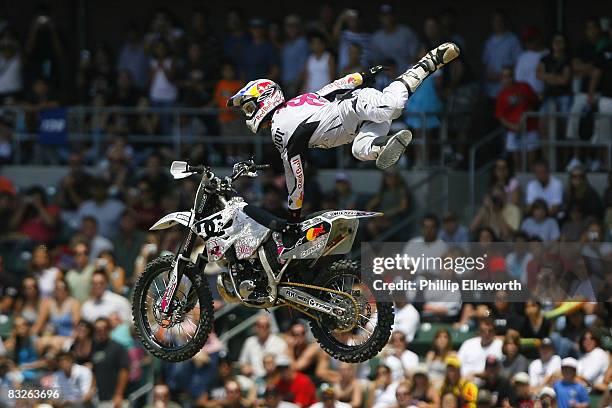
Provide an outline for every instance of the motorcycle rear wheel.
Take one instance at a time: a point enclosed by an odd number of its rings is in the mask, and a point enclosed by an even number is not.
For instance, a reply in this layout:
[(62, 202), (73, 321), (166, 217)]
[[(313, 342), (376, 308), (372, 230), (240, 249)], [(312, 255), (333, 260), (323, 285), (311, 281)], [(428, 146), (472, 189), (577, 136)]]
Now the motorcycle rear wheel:
[[(156, 259), (149, 263), (143, 273), (138, 279), (135, 286), (132, 302), (132, 310), (136, 333), (146, 350), (156, 357), (169, 362), (179, 362), (189, 359), (199, 352), (207, 341), (208, 336), (212, 329), (214, 314), (211, 292), (205, 277), (199, 274), (192, 262), (187, 265), (183, 278), (177, 285), (176, 300), (185, 302), (185, 318), (178, 323), (169, 327), (165, 327), (156, 321), (155, 313), (159, 311), (158, 303), (159, 299), (153, 296), (163, 294), (169, 273), (172, 269), (173, 256), (164, 256)], [(193, 314), (193, 320), (187, 320), (187, 314)], [(177, 341), (169, 340), (174, 335)], [(180, 342), (182, 336), (185, 342)]]
[[(312, 333), (319, 343), (322, 349), (335, 359), (349, 363), (357, 363), (366, 361), (376, 356), (388, 342), (394, 321), (394, 309), (392, 303), (377, 301), (371, 296), (363, 297), (362, 290), (356, 290), (360, 285), (362, 289), (368, 289), (361, 281), (359, 263), (354, 261), (340, 260), (319, 271), (315, 279), (314, 285), (344, 292), (357, 297), (359, 303), (365, 307), (359, 311), (360, 316), (353, 330), (349, 332), (334, 329), (333, 317), (319, 313), (318, 316), (319, 320), (309, 319)], [(371, 311), (375, 306), (376, 323), (366, 322), (363, 310), (367, 309)], [(330, 301), (332, 296), (327, 292), (319, 290), (314, 293), (319, 298)], [(364, 333), (365, 340), (358, 345), (351, 336), (359, 332)], [(343, 280), (348, 279), (352, 282), (351, 289), (338, 286), (339, 279)]]

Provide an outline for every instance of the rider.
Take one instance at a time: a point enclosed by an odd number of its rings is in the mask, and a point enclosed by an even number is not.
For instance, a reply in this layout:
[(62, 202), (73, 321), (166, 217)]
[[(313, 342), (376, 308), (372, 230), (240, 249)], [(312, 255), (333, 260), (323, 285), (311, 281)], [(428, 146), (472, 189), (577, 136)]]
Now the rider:
[(291, 223), (299, 223), (304, 191), (304, 172), (303, 161), (307, 148), (332, 148), (352, 142), (352, 153), (358, 160), (376, 160), (377, 168), (386, 169), (397, 162), (412, 139), (410, 130), (403, 130), (393, 135), (388, 135), (392, 120), (399, 117), (406, 102), (425, 78), (459, 55), (459, 49), (454, 43), (445, 43), (430, 51), (413, 66), (401, 75), (381, 92), (375, 89), (363, 87), (356, 89), (374, 76), (383, 66), (376, 66), (363, 73), (350, 74), (331, 83), (314, 93), (306, 93), (286, 102), (279, 85), (268, 79), (253, 80), (228, 100), (227, 107), (240, 107), (246, 115), (246, 124), (254, 134), (261, 128), (271, 128), (273, 141), (282, 156), (289, 195), (288, 205)]

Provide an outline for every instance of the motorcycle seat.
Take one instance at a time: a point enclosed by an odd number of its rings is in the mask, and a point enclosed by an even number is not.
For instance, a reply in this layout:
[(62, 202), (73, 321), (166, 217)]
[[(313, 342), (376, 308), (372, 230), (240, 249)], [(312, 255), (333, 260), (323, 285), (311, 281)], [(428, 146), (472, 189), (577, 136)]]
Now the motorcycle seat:
[(282, 232), (285, 227), (287, 223), (286, 219), (279, 217), (271, 213), (264, 209), (251, 205), (246, 205), (243, 210), (245, 213), (247, 215), (258, 223), (273, 231), (278, 232)]

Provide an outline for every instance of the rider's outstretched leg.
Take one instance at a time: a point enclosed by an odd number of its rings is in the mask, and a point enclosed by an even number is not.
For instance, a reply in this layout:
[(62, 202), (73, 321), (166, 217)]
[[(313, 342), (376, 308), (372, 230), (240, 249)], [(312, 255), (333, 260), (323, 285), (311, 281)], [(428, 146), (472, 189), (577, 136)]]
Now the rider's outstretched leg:
[(397, 78), (401, 82), (403, 82), (411, 96), (415, 91), (426, 78), (440, 68), (454, 59), (457, 58), (460, 52), (458, 46), (453, 43), (445, 43), (431, 50), (414, 65), (404, 73)]
[(453, 43), (445, 43), (430, 51), (411, 68), (399, 77), (381, 92), (371, 89), (365, 89), (358, 93), (356, 98), (353, 102), (353, 108), (360, 120), (373, 122), (375, 125), (389, 122), (389, 126), (371, 126), (366, 122), (360, 130), (353, 143), (352, 151), (354, 156), (361, 160), (376, 160), (377, 168), (386, 169), (397, 162), (412, 139), (412, 133), (408, 130), (403, 130), (393, 135), (387, 135), (390, 125), (390, 121), (400, 116), (403, 108), (409, 97), (429, 75), (457, 57), (460, 49)]

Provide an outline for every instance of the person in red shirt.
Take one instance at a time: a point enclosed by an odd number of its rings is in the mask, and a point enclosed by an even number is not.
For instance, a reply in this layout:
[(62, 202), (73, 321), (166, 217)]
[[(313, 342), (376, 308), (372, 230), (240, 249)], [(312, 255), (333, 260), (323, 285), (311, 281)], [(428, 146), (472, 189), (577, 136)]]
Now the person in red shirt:
[(41, 186), (34, 186), (25, 195), (19, 198), (17, 208), (10, 221), (10, 227), (17, 230), (28, 237), (36, 243), (47, 244), (53, 240), (59, 224), (60, 208), (54, 204), (48, 204), (45, 191)]
[(502, 70), (501, 79), (502, 89), (499, 93), (496, 100), (496, 105), (495, 116), (507, 130), (505, 148), (507, 152), (511, 152), (513, 155), (515, 169), (521, 164), (521, 152), (523, 148), (527, 150), (529, 164), (533, 163), (536, 151), (539, 145), (539, 136), (537, 132), (537, 122), (535, 118), (531, 118), (527, 120), (525, 128), (521, 129), (521, 117), (526, 112), (536, 110), (539, 103), (539, 98), (533, 90), (527, 83), (514, 81), (513, 67), (506, 67)]
[(280, 376), (276, 385), (278, 391), (284, 401), (292, 402), (297, 405), (303, 408), (308, 407), (317, 402), (316, 393), (316, 387), (307, 375), (293, 369), (289, 359), (284, 356), (279, 356), (277, 360), (277, 366)]

